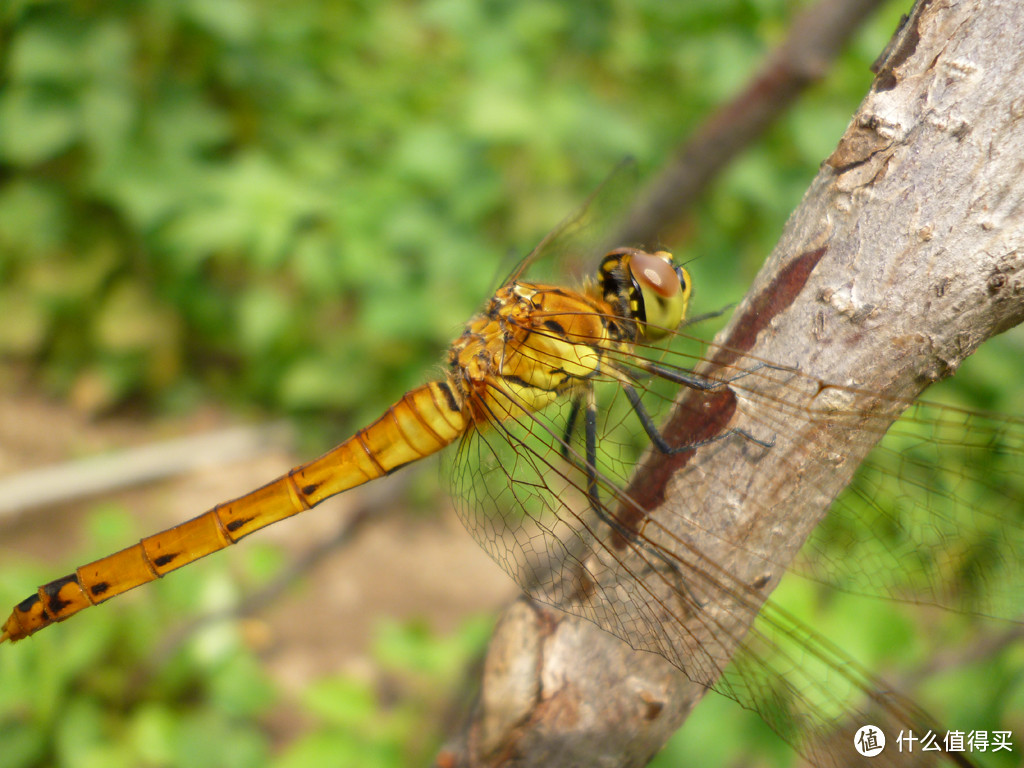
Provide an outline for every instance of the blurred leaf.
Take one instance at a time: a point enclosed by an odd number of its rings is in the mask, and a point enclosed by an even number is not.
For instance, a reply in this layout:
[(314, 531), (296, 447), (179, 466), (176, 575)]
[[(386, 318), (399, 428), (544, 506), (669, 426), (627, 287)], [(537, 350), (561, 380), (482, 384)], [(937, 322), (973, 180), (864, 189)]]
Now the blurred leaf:
[(68, 213), (63, 207), (61, 198), (56, 189), (46, 183), (24, 179), (0, 186), (0, 269), (6, 263), (27, 260), (34, 252), (55, 248), (65, 238)]
[(35, 301), (21, 292), (0, 289), (0, 306), (3, 312), (4, 321), (0, 326), (0, 354), (30, 354), (42, 343), (47, 327), (47, 317)]
[(238, 307), (240, 343), (249, 351), (258, 352), (265, 350), (279, 338), (287, 327), (289, 318), (294, 309), (287, 297), (270, 285), (256, 287), (244, 294)]
[(46, 736), (44, 732), (17, 722), (12, 718), (0, 718), (0, 742), (4, 747), (0, 754), (0, 768), (26, 768), (43, 764), (44, 756), (46, 752)]
[(80, 71), (81, 49), (76, 43), (76, 35), (62, 25), (34, 25), (29, 23), (24, 25), (10, 46), (9, 72), (13, 80), (25, 82), (46, 80), (56, 82), (68, 81)]
[(85, 765), (91, 763), (91, 755), (94, 751), (102, 749), (104, 745), (104, 728), (102, 722), (102, 715), (96, 701), (90, 698), (82, 696), (71, 700), (62, 708), (61, 715), (57, 722), (56, 747), (62, 762), (72, 766)]
[(174, 743), (176, 736), (176, 714), (168, 708), (157, 703), (143, 703), (132, 712), (130, 725), (134, 747), (140, 758), (145, 764), (164, 765), (171, 763), (174, 753)]
[(298, 739), (281, 757), (274, 761), (274, 768), (305, 768), (309, 766), (332, 765), (341, 765), (364, 766), (368, 768), (399, 768), (406, 765), (399, 750), (394, 746), (374, 744), (367, 744), (357, 733), (349, 732), (330, 731), (317, 733)]
[(299, 361), (291, 366), (278, 385), (281, 399), (290, 409), (301, 410), (311, 408), (338, 407), (352, 407), (364, 394), (369, 383), (357, 374), (357, 369), (319, 358), (312, 358)]
[(132, 283), (122, 282), (114, 288), (104, 302), (95, 327), (96, 341), (101, 347), (117, 352), (151, 349), (174, 335), (175, 320), (155, 305), (147, 296), (142, 287)]
[(436, 189), (450, 189), (467, 174), (466, 154), (464, 148), (444, 126), (439, 124), (428, 124), (415, 127), (402, 136), (395, 153), (394, 160), (396, 166), (410, 182), (419, 182)]
[(304, 704), (314, 714), (336, 725), (350, 725), (359, 724), (376, 711), (376, 701), (374, 696), (366, 686), (357, 682), (340, 678), (330, 678), (311, 685), (304, 693)]
[(211, 703), (220, 711), (231, 717), (242, 717), (258, 715), (274, 702), (275, 695), (274, 688), (267, 679), (265, 673), (251, 656), (232, 653), (216, 671), (211, 682)]
[(177, 753), (175, 764), (192, 768), (247, 768), (266, 764), (268, 752), (265, 736), (253, 729), (247, 729), (231, 724), (222, 717), (197, 713), (181, 719), (175, 741)]
[(224, 43), (241, 43), (251, 38), (258, 28), (252, 5), (241, 0), (220, 0), (215, 3), (203, 2), (203, 0), (189, 0), (182, 4), (189, 19), (205, 30), (214, 34)]
[(493, 142), (518, 142), (533, 138), (539, 116), (523, 85), (515, 82), (497, 82), (482, 86), (468, 96), (466, 125), (473, 138)]
[(72, 105), (46, 96), (33, 88), (14, 86), (0, 92), (0, 159), (19, 164), (35, 164), (48, 159), (68, 148), (78, 135), (78, 114)]

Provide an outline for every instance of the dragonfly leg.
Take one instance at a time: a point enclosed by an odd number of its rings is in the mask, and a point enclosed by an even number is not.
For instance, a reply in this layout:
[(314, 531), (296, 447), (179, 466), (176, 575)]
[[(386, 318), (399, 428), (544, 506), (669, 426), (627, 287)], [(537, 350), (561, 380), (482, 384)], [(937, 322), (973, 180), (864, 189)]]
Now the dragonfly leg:
[[(772, 448), (775, 443), (774, 437), (767, 441), (756, 437), (743, 428), (732, 428), (710, 438), (693, 442), (680, 446), (672, 446), (666, 441), (643, 404), (639, 394), (633, 386), (623, 381), (622, 386), (633, 409), (652, 442), (661, 453), (671, 455), (694, 449), (717, 442), (734, 434), (739, 435), (752, 442), (764, 448)], [(740, 375), (747, 375), (748, 371)], [(718, 382), (724, 384), (729, 382)]]
[(642, 369), (647, 372), (665, 379), (696, 390), (707, 392), (716, 391), (736, 381), (752, 374), (764, 368), (769, 368), (775, 370), (791, 370), (763, 362), (759, 362), (727, 379), (719, 380), (711, 379), (700, 376), (688, 371), (664, 367), (654, 363), (646, 363)]
[(582, 397), (576, 395), (571, 402), (570, 410), (566, 418), (565, 428), (561, 442), (560, 453), (564, 460), (570, 461), (570, 448), (582, 404)]
[(735, 303), (729, 303), (717, 310), (710, 311), (702, 314), (686, 317), (682, 325), (686, 327), (704, 322), (708, 320), (717, 318), (722, 316), (737, 306)]
[[(675, 575), (681, 584), (685, 584), (679, 567), (661, 551), (642, 539), (638, 532), (625, 527), (604, 508), (600, 500), (597, 470), (597, 405), (593, 386), (588, 389), (584, 424), (585, 430), (585, 467), (587, 495), (593, 511), (598, 517), (627, 541), (646, 551), (663, 562)], [(580, 399), (576, 399), (574, 406), (579, 405)]]
[[(587, 489), (587, 494), (592, 506), (599, 516), (604, 517), (598, 494), (597, 469), (597, 406), (595, 393), (593, 387), (588, 387), (586, 408), (584, 425), (585, 429), (585, 438)], [(622, 529), (617, 522), (612, 525), (618, 529)]]

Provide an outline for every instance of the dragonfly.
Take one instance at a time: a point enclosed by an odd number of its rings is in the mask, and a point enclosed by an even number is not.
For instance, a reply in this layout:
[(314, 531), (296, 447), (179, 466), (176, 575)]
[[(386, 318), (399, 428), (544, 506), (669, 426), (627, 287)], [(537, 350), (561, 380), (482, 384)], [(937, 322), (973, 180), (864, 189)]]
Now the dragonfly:
[[(737, 345), (704, 343), (685, 332), (693, 279), (667, 250), (599, 246), (622, 196), (618, 180), (631, 173), (621, 169), (515, 267), (449, 348), (444, 375), (406, 393), (379, 418), (319, 458), (291, 469), (274, 481), (43, 585), (15, 607), (1, 629), (0, 640), (16, 641), (209, 555), (267, 526), (311, 509), (326, 499), (447, 449), (452, 492), (465, 525), (485, 550), (534, 598), (585, 618), (638, 648), (661, 654), (697, 684), (720, 691), (753, 710), (816, 765), (841, 764), (850, 752), (831, 743), (829, 736), (862, 713), (877, 721), (921, 729), (932, 725), (925, 715), (769, 600), (767, 590), (787, 568), (844, 589), (1018, 620), (1023, 612), (1024, 491), (997, 479), (1023, 477), (1024, 422), (920, 402), (891, 430), (890, 421), (910, 403), (894, 400), (874, 412), (823, 401), (823, 393), (856, 394), (856, 388), (751, 355)], [(698, 451), (730, 450), (749, 461), (781, 453), (815, 429), (827, 429), (851, 445), (873, 443), (888, 430), (890, 445), (876, 462), (883, 480), (856, 480), (794, 564), (788, 555), (753, 550), (732, 534), (712, 530), (696, 489), (702, 482), (688, 462)], [(667, 522), (655, 515), (647, 486), (631, 478), (643, 452), (680, 473), (677, 494), (686, 500)], [(836, 457), (822, 457), (808, 473), (826, 508), (839, 489)], [(571, 285), (554, 278), (569, 261), (598, 254), (595, 273)], [(684, 427), (659, 427), (659, 419), (674, 405)], [(935, 451), (961, 453), (949, 470)], [(994, 476), (985, 462), (995, 456), (1007, 466)], [(909, 486), (925, 489), (924, 501), (910, 501)], [(709, 536), (721, 546), (694, 545)], [(1011, 513), (992, 514), (995, 502)], [(834, 556), (837, 540), (847, 557)]]

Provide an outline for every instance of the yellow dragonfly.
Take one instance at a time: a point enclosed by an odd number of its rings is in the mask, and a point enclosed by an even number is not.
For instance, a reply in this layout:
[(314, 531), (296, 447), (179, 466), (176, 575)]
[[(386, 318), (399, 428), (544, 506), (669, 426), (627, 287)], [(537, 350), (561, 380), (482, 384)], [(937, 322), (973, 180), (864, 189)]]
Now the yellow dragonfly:
[[(668, 525), (650, 513), (666, 491), (629, 480), (645, 442), (657, 466), (679, 473), (698, 449), (733, 445), (754, 462), (813, 429), (830, 429), (855, 441), (877, 440), (904, 402), (878, 413), (818, 405), (822, 392), (854, 392), (789, 367), (753, 358), (738, 346), (699, 346), (682, 332), (692, 290), (690, 274), (666, 251), (617, 246), (604, 254), (595, 273), (574, 288), (535, 277), (554, 262), (553, 253), (575, 256), (596, 237), (616, 187), (613, 178), (518, 265), (449, 348), (444, 376), (408, 392), (376, 421), (318, 459), (296, 467), (266, 485), (46, 584), (16, 606), (3, 626), (1, 640), (15, 641), (226, 547), (269, 525), (309, 509), (326, 499), (452, 446), (452, 486), (465, 524), (485, 549), (531, 596), (591, 620), (636, 647), (660, 653), (693, 680), (750, 707), (818, 766), (839, 763), (850, 751), (829, 743), (829, 735), (863, 710), (891, 726), (926, 729), (932, 725), (919, 710), (896, 695), (768, 601), (766, 589), (785, 571), (788, 558), (746, 549), (743, 542), (719, 533), (724, 549), (713, 554), (694, 546), (692, 534), (708, 532), (706, 509), (695, 499)], [(996, 455), (1012, 465), (1000, 476), (1020, 478), (1024, 424), (1014, 420), (993, 421), (949, 407), (920, 403), (892, 434), (901, 469), (888, 475), (900, 486), (919, 485), (927, 492), (922, 502), (899, 496), (901, 508), (886, 507), (884, 484), (855, 486), (852, 495), (834, 505), (821, 537), (843, 540), (850, 562), (809, 556), (796, 567), (813, 579), (860, 591), (1016, 619), (1022, 611), (1023, 495), (970, 461)], [(832, 500), (835, 459), (823, 457), (815, 468), (824, 504)], [(963, 453), (951, 480), (928, 454), (939, 446)], [(657, 421), (682, 387), (681, 426), (664, 431)], [(935, 502), (948, 497), (967, 512), (956, 516)], [(799, 669), (802, 663), (836, 678), (827, 682)], [(749, 561), (741, 573), (730, 560), (739, 554)], [(990, 514), (992, 503), (1003, 503), (1011, 514)], [(883, 573), (906, 577), (894, 586)]]

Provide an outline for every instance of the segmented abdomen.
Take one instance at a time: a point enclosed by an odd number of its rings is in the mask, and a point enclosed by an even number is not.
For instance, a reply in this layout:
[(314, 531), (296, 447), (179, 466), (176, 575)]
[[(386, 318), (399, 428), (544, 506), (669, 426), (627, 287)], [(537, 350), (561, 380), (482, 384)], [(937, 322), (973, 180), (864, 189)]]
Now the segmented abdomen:
[(135, 545), (80, 567), (73, 573), (40, 587), (37, 593), (18, 604), (4, 625), (0, 639), (19, 640), (54, 622), (61, 621), (83, 609), (141, 585), (225, 547), (259, 529), (319, 504), (325, 499), (393, 471), (406, 464), (433, 454), (453, 441), (466, 430), (469, 421), (460, 401), (447, 382), (431, 382), (407, 393), (378, 420), (320, 458), (296, 467), (272, 482), (241, 497), (219, 505), (190, 520), (140, 541)]

